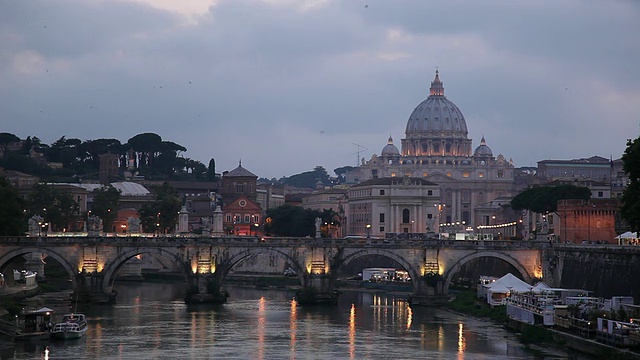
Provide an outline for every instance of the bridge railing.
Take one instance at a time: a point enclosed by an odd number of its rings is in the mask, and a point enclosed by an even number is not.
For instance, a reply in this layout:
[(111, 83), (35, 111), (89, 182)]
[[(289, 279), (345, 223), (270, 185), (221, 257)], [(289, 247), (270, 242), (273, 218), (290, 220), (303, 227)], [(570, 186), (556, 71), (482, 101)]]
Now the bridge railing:
[[(95, 245), (104, 244), (128, 246), (174, 246), (194, 245), (268, 247), (284, 247), (307, 246), (330, 247), (338, 246), (390, 248), (398, 247), (411, 248), (493, 249), (538, 249), (550, 246), (546, 241), (498, 240), (484, 241), (456, 240), (441, 240), (433, 238), (416, 239), (388, 238), (381, 239), (375, 238), (300, 238), (237, 236), (233, 237), (163, 236), (157, 237), (153, 236), (111, 237), (84, 237), (48, 236), (46, 237), (0, 237), (0, 244), (10, 245), (39, 246), (47, 245), (51, 246), (62, 245), (82, 244)], [(597, 245), (587, 245), (592, 247)]]

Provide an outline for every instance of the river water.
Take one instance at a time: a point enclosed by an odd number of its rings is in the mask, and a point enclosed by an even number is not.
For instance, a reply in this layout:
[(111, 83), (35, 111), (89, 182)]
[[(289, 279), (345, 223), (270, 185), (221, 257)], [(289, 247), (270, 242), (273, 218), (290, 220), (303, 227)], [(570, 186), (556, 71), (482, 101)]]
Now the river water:
[[(337, 307), (310, 308), (295, 306), (292, 293), (287, 291), (227, 287), (230, 294), (229, 303), (218, 306), (186, 306), (183, 301), (184, 287), (178, 284), (132, 283), (120, 283), (116, 285), (118, 291), (117, 305), (92, 305), (79, 309), (85, 313), (89, 321), (89, 330), (83, 339), (68, 341), (47, 341), (36, 343), (14, 343), (6, 339), (0, 339), (0, 359), (255, 359), (260, 360), (285, 359), (586, 359), (581, 356), (554, 349), (527, 349), (517, 341), (514, 334), (506, 331), (500, 326), (438, 309), (409, 307), (403, 297), (386, 294), (357, 292), (343, 292)], [(60, 316), (66, 309), (53, 307)]]

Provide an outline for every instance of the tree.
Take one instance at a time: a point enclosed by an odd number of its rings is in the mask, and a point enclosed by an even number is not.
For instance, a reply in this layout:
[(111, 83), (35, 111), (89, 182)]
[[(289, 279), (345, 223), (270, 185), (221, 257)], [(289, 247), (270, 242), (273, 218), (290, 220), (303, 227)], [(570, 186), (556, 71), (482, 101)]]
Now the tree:
[(166, 182), (161, 185), (153, 188), (155, 195), (155, 200), (142, 206), (138, 212), (141, 223), (145, 232), (156, 232), (163, 233), (172, 232), (178, 220), (178, 214), (182, 205), (177, 191)]
[(265, 230), (269, 234), (277, 236), (296, 237), (315, 236), (315, 218), (320, 216), (320, 212), (313, 210), (307, 209), (297, 206), (286, 204), (276, 208), (268, 209), (266, 215), (268, 220), (266, 221)]
[(137, 165), (140, 168), (151, 167), (155, 154), (161, 150), (162, 140), (160, 136), (154, 133), (141, 133), (129, 139), (128, 143), (134, 151), (138, 154)]
[(309, 171), (294, 175), (288, 178), (283, 181), (283, 184), (297, 187), (310, 188), (314, 189), (318, 181), (322, 182), (324, 184), (328, 184), (329, 180), (329, 177), (325, 169), (321, 166), (316, 166), (313, 171)]
[(3, 157), (4, 155), (7, 151), (8, 147), (8, 145), (12, 143), (19, 142), (20, 140), (21, 139), (12, 133), (2, 132), (0, 134), (0, 148), (2, 152)]
[(215, 166), (215, 162), (214, 158), (211, 158), (207, 169), (207, 179), (211, 181), (216, 181)]
[(118, 208), (121, 191), (110, 185), (93, 190), (95, 194), (91, 208), (92, 215), (97, 216), (103, 220), (103, 231), (109, 232), (113, 232), (112, 226), (117, 217)]
[(627, 141), (627, 147), (622, 157), (623, 165), (623, 169), (627, 175), (629, 180), (627, 186), (622, 195), (621, 217), (629, 226), (631, 231), (636, 232), (640, 230), (640, 137), (636, 139)]
[(65, 229), (69, 229), (72, 221), (78, 214), (79, 206), (70, 193), (61, 190), (51, 185), (41, 184), (35, 184), (28, 198), (28, 216), (38, 215), (42, 216), (45, 222), (49, 223), (54, 231)]
[(591, 192), (589, 188), (572, 185), (561, 185), (557, 186), (546, 186), (529, 188), (523, 191), (514, 197), (511, 202), (511, 207), (515, 210), (527, 209), (537, 213), (557, 212), (557, 200), (570, 199), (577, 199), (588, 200), (591, 196)]
[(25, 214), (25, 209), (26, 203), (22, 197), (19, 194), (16, 188), (11, 185), (5, 178), (0, 177), (0, 236), (13, 236), (24, 235), (27, 229)]

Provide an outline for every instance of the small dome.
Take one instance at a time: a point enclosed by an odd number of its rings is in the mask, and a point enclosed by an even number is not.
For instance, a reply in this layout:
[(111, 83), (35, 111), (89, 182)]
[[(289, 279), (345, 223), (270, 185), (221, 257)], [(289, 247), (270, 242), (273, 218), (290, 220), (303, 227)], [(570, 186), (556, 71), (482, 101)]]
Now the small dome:
[(474, 152), (474, 156), (485, 157), (492, 157), (492, 151), (486, 144), (486, 142), (484, 136), (483, 136), (481, 140), (481, 145), (476, 148)]
[(391, 136), (390, 136), (387, 144), (382, 150), (381, 155), (384, 156), (399, 156), (400, 154), (399, 149), (393, 144), (393, 140)]

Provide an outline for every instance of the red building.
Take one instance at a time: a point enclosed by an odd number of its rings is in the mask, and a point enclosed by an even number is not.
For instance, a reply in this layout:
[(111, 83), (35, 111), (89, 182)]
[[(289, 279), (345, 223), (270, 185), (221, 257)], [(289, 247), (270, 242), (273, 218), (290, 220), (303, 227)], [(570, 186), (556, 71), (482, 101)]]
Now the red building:
[(590, 200), (559, 200), (557, 212), (561, 222), (561, 226), (556, 233), (563, 241), (567, 241), (573, 243), (584, 243), (599, 242), (616, 243), (615, 218), (620, 206), (619, 199), (592, 199)]
[(240, 196), (223, 208), (224, 218), (223, 227), (226, 233), (230, 234), (239, 235), (250, 236), (262, 234), (262, 210), (259, 204), (251, 200), (245, 196)]

